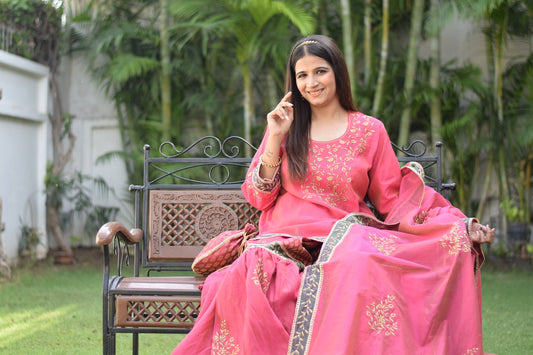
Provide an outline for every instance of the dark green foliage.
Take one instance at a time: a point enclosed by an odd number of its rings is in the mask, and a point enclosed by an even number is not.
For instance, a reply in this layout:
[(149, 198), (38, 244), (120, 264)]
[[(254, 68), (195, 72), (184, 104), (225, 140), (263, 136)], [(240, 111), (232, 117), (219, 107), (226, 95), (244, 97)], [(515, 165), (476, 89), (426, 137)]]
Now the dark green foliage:
[(9, 45), (9, 52), (43, 64), (48, 65), (50, 58), (48, 57), (53, 51), (49, 48), (59, 46), (59, 41), (62, 29), (61, 24), (62, 8), (57, 8), (52, 5), (52, 2), (44, 2), (41, 0), (2, 0), (0, 3), (0, 25), (4, 25), (8, 28), (13, 30), (13, 35), (11, 43)]

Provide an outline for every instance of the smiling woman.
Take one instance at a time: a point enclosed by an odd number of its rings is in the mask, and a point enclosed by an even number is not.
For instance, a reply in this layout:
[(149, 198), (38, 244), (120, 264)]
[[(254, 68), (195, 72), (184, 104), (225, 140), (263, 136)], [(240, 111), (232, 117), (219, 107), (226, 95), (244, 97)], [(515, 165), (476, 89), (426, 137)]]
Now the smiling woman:
[[(384, 126), (378, 119), (357, 112), (352, 97), (346, 64), (336, 44), (328, 37), (314, 35), (303, 39), (295, 44), (289, 57), (286, 82), (287, 93), (267, 117), (268, 124), (264, 138), (251, 163), (241, 190), (250, 204), (262, 212), (259, 223), (259, 235), (247, 241), (245, 251), (230, 265), (210, 274), (203, 285), (200, 314), (191, 332), (174, 350), (173, 354), (209, 354), (213, 353), (274, 354), (458, 354), (483, 352), (480, 304), (480, 266), (484, 259), (480, 247), (480, 242), (491, 242), (495, 231), (466, 216), (430, 187), (425, 187), (419, 163), (409, 163), (401, 169)], [(378, 212), (375, 216), (367, 204), (367, 198)]]
[(306, 55), (296, 62), (295, 66), (297, 87), (302, 96), (302, 98), (308, 102), (312, 110), (311, 139), (319, 141), (328, 141), (339, 137), (346, 132), (348, 124), (348, 114), (340, 104), (336, 91), (336, 80), (334, 72), (332, 68), (327, 61), (320, 57), (312, 55)]
[(340, 107), (336, 93), (336, 88), (334, 72), (328, 62), (321, 58), (313, 55), (306, 55), (297, 62), (295, 67), (297, 86), (299, 91), (304, 99), (307, 100), (314, 110), (320, 107), (327, 106), (334, 102), (336, 106)]

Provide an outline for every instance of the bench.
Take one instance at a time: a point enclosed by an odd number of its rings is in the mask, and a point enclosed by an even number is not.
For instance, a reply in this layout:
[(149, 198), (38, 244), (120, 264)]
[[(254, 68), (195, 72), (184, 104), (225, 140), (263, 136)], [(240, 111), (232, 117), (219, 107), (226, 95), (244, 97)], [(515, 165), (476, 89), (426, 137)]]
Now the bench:
[[(248, 221), (257, 225), (260, 212), (248, 204), (241, 193), (240, 188), (251, 160), (248, 156), (257, 149), (242, 138), (234, 136), (222, 140), (212, 136), (206, 136), (185, 147), (177, 147), (169, 142), (162, 143), (155, 155), (149, 146), (144, 146), (144, 173), (142, 185), (131, 185), (130, 189), (134, 194), (135, 216), (135, 228), (130, 230), (118, 222), (109, 222), (101, 227), (96, 238), (97, 245), (103, 245), (104, 259), (103, 288), (103, 354), (114, 354), (116, 334), (132, 333), (133, 353), (138, 354), (138, 338), (140, 333), (188, 333), (193, 326), (200, 309), (200, 286), (205, 278), (194, 276), (191, 270), (192, 262), (208, 240), (224, 231), (242, 229)], [(415, 161), (421, 163), (425, 170), (427, 184), (443, 194), (455, 188), (455, 184), (442, 182), (441, 142), (436, 144), (435, 154), (429, 154), (423, 141), (415, 141), (406, 148), (399, 148), (393, 145), (400, 163)], [(111, 269), (111, 252), (116, 257), (117, 266), (112, 275)], [(124, 267), (132, 264), (131, 271), (127, 275)]]

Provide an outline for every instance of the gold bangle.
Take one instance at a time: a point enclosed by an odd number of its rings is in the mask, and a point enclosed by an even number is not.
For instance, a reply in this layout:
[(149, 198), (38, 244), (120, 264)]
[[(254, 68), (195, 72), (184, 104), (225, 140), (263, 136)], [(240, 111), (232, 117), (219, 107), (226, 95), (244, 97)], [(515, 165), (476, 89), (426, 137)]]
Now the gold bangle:
[(281, 157), (279, 159), (277, 163), (273, 164), (269, 164), (265, 163), (262, 159), (262, 154), (259, 158), (259, 164), (263, 165), (263, 166), (271, 168), (275, 168), (281, 165), (282, 160)]

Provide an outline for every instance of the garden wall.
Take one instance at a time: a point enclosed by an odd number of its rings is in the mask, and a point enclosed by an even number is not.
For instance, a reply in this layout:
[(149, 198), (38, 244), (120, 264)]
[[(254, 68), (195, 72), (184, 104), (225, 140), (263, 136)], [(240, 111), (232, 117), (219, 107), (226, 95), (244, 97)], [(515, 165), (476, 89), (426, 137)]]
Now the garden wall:
[(48, 69), (47, 67), (0, 50), (0, 88), (1, 92), (0, 105), (0, 196), (3, 200), (3, 211), (2, 220), (6, 227), (2, 235), (4, 252), (10, 261), (16, 259), (19, 242), (20, 230), (22, 225), (34, 228), (39, 233), (40, 242), (37, 248), (37, 255), (42, 257), (46, 253), (47, 247), (45, 221), (45, 212), (44, 181), (46, 168), (47, 144)]
[[(47, 115), (48, 109), (48, 68), (34, 62), (0, 50), (0, 196), (3, 201), (2, 221), (6, 226), (1, 235), (3, 250), (11, 264), (17, 260), (22, 225), (32, 228), (39, 234), (40, 241), (37, 247), (37, 258), (44, 257), (49, 248), (54, 248), (54, 242), (47, 237), (46, 228), (44, 184), (47, 163), (51, 158), (51, 145)], [(115, 192), (106, 195), (98, 193), (90, 183), (86, 187), (94, 205), (118, 207), (120, 211), (116, 218), (129, 226), (133, 222), (130, 204), (122, 201), (129, 199), (128, 187), (130, 183), (127, 178), (123, 161), (117, 157), (98, 164), (97, 160), (102, 154), (121, 150), (121, 144), (114, 106), (86, 72), (86, 65), (81, 57), (63, 58), (60, 74), (64, 112), (74, 115), (73, 130), (77, 138), (72, 158), (66, 169), (66, 176), (71, 177), (77, 172), (94, 177), (102, 177)], [(65, 237), (72, 245), (94, 245), (94, 233), (86, 231), (84, 216), (74, 216), (65, 232)], [(63, 210), (72, 208), (67, 200)]]
[[(133, 219), (131, 209), (131, 205), (126, 201), (132, 197), (128, 189), (131, 182), (127, 177), (124, 160), (116, 155), (99, 163), (98, 158), (107, 153), (123, 151), (114, 104), (106, 95), (103, 89), (97, 85), (87, 72), (87, 62), (85, 56), (75, 55), (62, 58), (61, 76), (62, 80), (64, 111), (74, 116), (73, 123), (73, 132), (76, 137), (76, 143), (71, 161), (67, 168), (66, 175), (80, 172), (85, 175), (95, 178), (103, 178), (112, 190), (106, 194), (99, 193), (93, 184), (87, 185), (93, 205), (103, 207), (114, 207), (119, 208), (119, 212), (115, 219), (132, 228)], [(67, 238), (74, 236), (72, 244), (80, 244), (84, 246), (94, 245), (95, 232), (85, 229), (85, 221), (81, 217), (64, 233)]]

